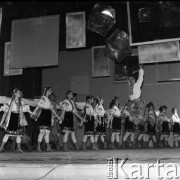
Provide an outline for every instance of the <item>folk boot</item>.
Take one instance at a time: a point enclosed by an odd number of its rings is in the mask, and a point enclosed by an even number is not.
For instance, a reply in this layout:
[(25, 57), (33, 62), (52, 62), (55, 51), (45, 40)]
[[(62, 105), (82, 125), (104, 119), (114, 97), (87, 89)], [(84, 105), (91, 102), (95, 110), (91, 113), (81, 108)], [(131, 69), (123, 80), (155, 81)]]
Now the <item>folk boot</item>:
[(68, 151), (67, 147), (67, 143), (65, 141), (63, 144), (63, 151)]
[(21, 144), (19, 143), (17, 143), (17, 148), (16, 152), (19, 153), (23, 153), (22, 149), (21, 148)]
[(38, 142), (37, 147), (37, 151), (40, 152), (41, 152), (41, 148), (40, 145), (41, 147), (41, 142)]

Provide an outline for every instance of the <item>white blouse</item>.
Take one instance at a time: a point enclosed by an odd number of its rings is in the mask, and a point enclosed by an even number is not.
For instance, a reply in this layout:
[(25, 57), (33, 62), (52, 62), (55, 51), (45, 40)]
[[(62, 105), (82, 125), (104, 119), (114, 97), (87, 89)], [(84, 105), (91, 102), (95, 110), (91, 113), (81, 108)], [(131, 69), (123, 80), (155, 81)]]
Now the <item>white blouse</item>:
[(144, 70), (143, 69), (139, 69), (139, 76), (137, 81), (133, 86), (133, 87), (130, 86), (130, 82), (129, 85), (129, 98), (130, 100), (134, 100), (140, 98), (141, 94), (141, 86), (143, 82)]
[(178, 115), (179, 114), (173, 114), (172, 117), (173, 122), (176, 123), (180, 123), (180, 119)]
[[(14, 100), (11, 105), (11, 112), (18, 113), (19, 111), (19, 105), (18, 104), (19, 102), (16, 103)], [(9, 107), (11, 100), (9, 100), (5, 103), (4, 104), (1, 108), (2, 111), (7, 112), (9, 109)], [(22, 105), (22, 112), (28, 112), (30, 109), (29, 105), (26, 105), (22, 102), (21, 101)]]
[(93, 105), (87, 104), (85, 106), (85, 111), (86, 115), (94, 116), (95, 115), (94, 110), (92, 106)]
[(47, 96), (42, 96), (41, 98), (37, 103), (37, 104), (40, 108), (47, 109), (52, 109), (53, 107), (52, 103), (51, 102)]
[(96, 116), (100, 116), (103, 117), (105, 113), (105, 112), (104, 108), (102, 104), (98, 105), (100, 104), (97, 104), (94, 110), (94, 112)]
[(66, 99), (61, 103), (60, 108), (65, 111), (72, 111), (75, 107), (74, 102), (70, 100)]
[(122, 114), (121, 113), (117, 106), (115, 104), (111, 110), (110, 108), (110, 114), (114, 116), (118, 117)]

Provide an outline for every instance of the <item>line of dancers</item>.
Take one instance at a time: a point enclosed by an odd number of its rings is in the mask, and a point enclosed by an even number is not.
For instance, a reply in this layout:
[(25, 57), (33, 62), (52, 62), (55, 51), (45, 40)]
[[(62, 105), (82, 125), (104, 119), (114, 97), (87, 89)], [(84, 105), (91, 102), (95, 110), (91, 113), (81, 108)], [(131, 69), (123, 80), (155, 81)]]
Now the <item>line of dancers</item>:
[[(37, 151), (41, 152), (42, 141), (44, 140), (46, 147), (46, 151), (52, 151), (50, 140), (51, 134), (58, 135), (60, 132), (63, 136), (63, 150), (66, 151), (69, 149), (68, 144), (69, 134), (76, 150), (87, 150), (87, 142), (89, 139), (92, 150), (98, 150), (99, 148), (98, 142), (100, 141), (104, 149), (145, 148), (149, 147), (149, 143), (152, 139), (153, 147), (167, 147), (180, 146), (180, 141), (178, 141), (180, 130), (180, 120), (176, 108), (172, 108), (172, 117), (168, 118), (166, 114), (167, 107), (165, 105), (160, 107), (158, 113), (155, 110), (153, 103), (151, 102), (146, 103), (145, 100), (141, 99), (141, 90), (144, 74), (143, 66), (140, 66), (139, 70), (132, 73), (129, 77), (129, 100), (125, 106), (119, 108), (119, 102), (118, 97), (114, 97), (109, 107), (109, 112), (106, 112), (103, 105), (104, 101), (102, 97), (95, 97), (91, 95), (86, 96), (86, 101), (83, 108), (78, 105), (77, 98), (77, 94), (68, 89), (65, 95), (65, 99), (61, 103), (57, 104), (52, 93), (52, 89), (48, 85), (44, 90), (41, 98), (34, 100), (23, 98), (23, 92), (16, 88), (13, 91), (11, 98), (3, 96), (0, 96), (0, 104), (4, 104), (0, 107), (0, 111), (4, 112), (0, 122), (0, 126), (5, 132), (0, 148), (0, 152), (4, 152), (5, 145), (10, 137), (16, 138), (17, 147), (16, 152), (22, 153), (21, 144), (22, 140), (26, 142), (27, 136), (26, 129), (28, 125), (25, 114), (28, 113), (33, 120), (37, 123), (39, 133), (37, 139)], [(81, 145), (77, 143), (76, 132), (76, 131), (83, 129), (84, 132)], [(107, 138), (107, 132), (110, 132), (110, 142)], [(35, 107), (32, 112), (30, 107)]]

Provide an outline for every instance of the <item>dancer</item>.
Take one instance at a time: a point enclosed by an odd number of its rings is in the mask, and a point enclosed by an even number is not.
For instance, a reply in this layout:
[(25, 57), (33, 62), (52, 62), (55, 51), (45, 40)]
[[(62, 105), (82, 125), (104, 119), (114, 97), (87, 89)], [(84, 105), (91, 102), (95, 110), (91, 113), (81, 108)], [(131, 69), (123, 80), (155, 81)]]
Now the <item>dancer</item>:
[(77, 114), (77, 112), (76, 107), (72, 99), (73, 99), (73, 92), (71, 90), (67, 90), (66, 92), (66, 96), (64, 101), (62, 102), (61, 107), (62, 113), (61, 111), (61, 116), (63, 120), (61, 125), (64, 133), (65, 133), (63, 137), (63, 150), (66, 151), (68, 150), (67, 145), (68, 137), (70, 133), (71, 135), (71, 137), (74, 144), (77, 150), (79, 150), (79, 148), (77, 144), (77, 141), (75, 136), (74, 125), (74, 114), (78, 115)]
[(107, 146), (106, 143), (104, 139), (104, 137), (106, 134), (106, 124), (104, 116), (105, 115), (105, 111), (103, 105), (104, 101), (102, 97), (97, 97), (96, 99), (95, 114), (95, 119), (96, 117), (98, 124), (97, 122), (97, 126), (95, 130), (95, 144), (98, 150), (98, 139), (100, 135), (100, 139), (103, 144), (105, 150), (106, 148), (107, 150)]
[[(134, 140), (134, 124), (133, 122), (129, 120), (129, 115), (127, 111), (123, 111), (125, 112), (124, 115), (125, 120), (124, 123), (124, 130), (125, 132), (122, 143), (122, 148), (124, 149), (130, 147), (130, 144), (133, 144)], [(130, 138), (130, 143), (128, 143), (128, 139)]]
[(112, 127), (111, 140), (111, 148), (114, 149), (115, 149), (114, 143), (116, 139), (116, 141), (118, 150), (120, 147), (120, 138), (119, 136), (121, 132), (121, 122), (122, 118), (120, 117), (121, 113), (118, 107), (119, 107), (119, 104), (118, 97), (115, 96), (112, 100), (110, 104), (110, 114), (109, 123), (108, 123), (110, 127), (111, 129)]
[(163, 105), (165, 106), (161, 106), (159, 109), (160, 113), (158, 117), (157, 118), (158, 124), (158, 128), (160, 132), (160, 147), (169, 147), (168, 142), (168, 138), (170, 134), (171, 125), (170, 122), (171, 121), (167, 116), (166, 114), (167, 106)]
[(178, 115), (177, 110), (176, 108), (172, 108), (172, 117), (173, 125), (173, 129), (174, 139), (173, 137), (174, 141), (174, 148), (178, 142), (178, 147), (180, 147), (180, 140), (179, 142), (180, 138), (180, 119)]
[[(51, 121), (52, 126), (50, 130), (49, 140), (50, 140), (51, 147), (56, 148), (54, 149), (58, 150), (60, 149), (59, 140), (60, 136), (59, 138), (60, 133), (61, 129), (60, 131), (59, 121), (57, 117), (53, 114), (52, 115), (52, 120), (51, 118), (52, 123)], [(53, 106), (53, 108), (56, 113), (57, 114), (59, 115), (60, 106), (56, 103), (56, 95), (53, 93), (51, 93), (50, 98), (50, 100)]]
[(21, 98), (22, 98), (22, 91), (21, 91), (17, 88), (16, 87), (13, 91), (13, 94), (11, 98), (7, 98), (7, 100), (1, 108), (1, 111), (5, 111), (4, 112), (0, 125), (5, 131), (5, 135), (2, 141), (1, 147), (0, 148), (0, 152), (4, 151), (4, 146), (8, 140), (9, 137), (12, 136), (16, 137), (17, 148), (16, 152), (21, 153), (23, 152), (21, 148), (21, 138), (24, 134), (23, 128), (28, 125), (24, 114), (26, 112), (32, 114), (28, 105), (25, 105)]
[(146, 107), (146, 111), (147, 115), (146, 113), (147, 123), (146, 121), (147, 131), (145, 137), (145, 147), (147, 148), (149, 144), (149, 141), (152, 140), (153, 142), (153, 147), (157, 147), (156, 131), (157, 120), (157, 116), (156, 116), (154, 104), (151, 102), (149, 102)]
[(86, 121), (84, 124), (84, 128), (83, 145), (83, 150), (87, 151), (86, 147), (86, 143), (89, 136), (90, 140), (92, 146), (92, 150), (98, 150), (94, 143), (94, 138), (95, 122), (95, 117), (94, 117), (95, 115), (94, 110), (92, 106), (94, 102), (94, 97), (90, 95), (88, 96), (86, 96), (86, 104), (84, 108), (84, 114)]
[(146, 107), (145, 101), (141, 99), (141, 88), (143, 83), (144, 71), (142, 67), (142, 65), (140, 65), (139, 72), (134, 72), (133, 74), (129, 76), (129, 100), (127, 104), (126, 109), (129, 113), (129, 115), (130, 121), (134, 122), (135, 127), (134, 142), (133, 146), (135, 150), (135, 148), (137, 143), (137, 139), (139, 135), (140, 131), (139, 130), (139, 124), (144, 124), (145, 122), (144, 114), (145, 110), (145, 105)]
[(52, 115), (56, 116), (56, 118), (60, 121), (62, 121), (60, 117), (57, 114), (53, 107), (53, 105), (50, 100), (49, 98), (52, 92), (52, 90), (50, 86), (48, 86), (44, 88), (43, 94), (41, 98), (37, 104), (37, 106), (34, 111), (33, 114), (32, 118), (34, 118), (37, 123), (40, 130), (38, 137), (37, 151), (40, 152), (41, 152), (41, 143), (43, 139), (44, 138), (46, 145), (47, 148), (46, 151), (52, 151), (52, 150), (49, 143), (49, 139), (50, 129), (52, 125)]

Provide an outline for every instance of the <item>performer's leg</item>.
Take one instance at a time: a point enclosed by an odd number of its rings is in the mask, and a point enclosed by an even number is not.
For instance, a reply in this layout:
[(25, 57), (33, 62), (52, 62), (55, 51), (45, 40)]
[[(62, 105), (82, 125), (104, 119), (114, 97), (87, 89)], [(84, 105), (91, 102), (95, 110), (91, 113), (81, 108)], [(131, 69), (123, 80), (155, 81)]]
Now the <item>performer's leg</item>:
[(17, 147), (17, 151), (18, 153), (22, 153), (23, 152), (21, 148), (21, 136), (17, 136), (16, 139)]
[(86, 146), (87, 138), (89, 136), (85, 135), (84, 134), (83, 141), (83, 150), (86, 150)]
[(117, 132), (115, 137), (116, 139), (116, 141), (118, 145), (118, 150), (120, 147), (120, 140), (119, 133)]
[(123, 150), (124, 149), (126, 145), (125, 145), (127, 141), (127, 139), (130, 135), (130, 132), (126, 132), (123, 138), (122, 145)]
[(91, 135), (90, 137), (90, 141), (92, 145), (92, 150), (98, 150), (94, 143), (94, 135)]
[(114, 144), (116, 133), (114, 132), (112, 132), (111, 137), (111, 149), (115, 149)]
[(141, 141), (143, 138), (144, 134), (140, 134), (138, 137), (138, 147), (142, 147), (141, 142)]
[(45, 129), (40, 129), (40, 131), (38, 137), (37, 151), (40, 152), (41, 152), (41, 148), (40, 148), (42, 140), (45, 134)]
[(69, 130), (66, 130), (66, 131), (63, 137), (63, 150), (65, 151), (69, 150), (67, 148), (67, 144), (69, 133), (70, 133)]
[(96, 134), (94, 140), (96, 148), (98, 149), (98, 142), (99, 134)]
[(168, 141), (169, 135), (165, 135), (165, 145), (166, 147), (170, 147), (168, 143)]
[(50, 146), (49, 141), (49, 137), (50, 131), (49, 130), (45, 130), (45, 134), (44, 137), (47, 149), (45, 150), (48, 151), (53, 151)]
[(76, 150), (79, 150), (79, 148), (77, 144), (77, 141), (75, 136), (75, 132), (73, 131), (71, 131), (71, 137), (74, 144), (76, 148)]
[(103, 144), (105, 150), (106, 148), (107, 150), (107, 146), (106, 143), (104, 139), (104, 135), (100, 135), (100, 139)]
[(4, 151), (4, 147), (9, 138), (9, 136), (10, 135), (6, 134), (5, 135), (3, 138), (2, 143), (0, 147), (0, 152), (3, 152)]

